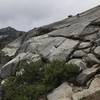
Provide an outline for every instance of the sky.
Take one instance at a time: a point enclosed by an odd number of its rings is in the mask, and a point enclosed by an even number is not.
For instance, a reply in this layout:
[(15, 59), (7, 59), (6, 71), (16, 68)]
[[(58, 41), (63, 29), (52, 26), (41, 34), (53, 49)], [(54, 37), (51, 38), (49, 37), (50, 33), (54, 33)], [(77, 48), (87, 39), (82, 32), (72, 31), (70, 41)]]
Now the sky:
[(34, 27), (38, 27), (44, 25), (61, 20), (65, 18), (67, 18), (67, 16), (71, 14), (74, 15), (78, 13), (82, 12), (98, 5), (100, 5), (100, 0), (0, 0), (0, 28), (3, 28), (9, 26), (13, 27), (19, 30), (27, 31), (34, 28)]

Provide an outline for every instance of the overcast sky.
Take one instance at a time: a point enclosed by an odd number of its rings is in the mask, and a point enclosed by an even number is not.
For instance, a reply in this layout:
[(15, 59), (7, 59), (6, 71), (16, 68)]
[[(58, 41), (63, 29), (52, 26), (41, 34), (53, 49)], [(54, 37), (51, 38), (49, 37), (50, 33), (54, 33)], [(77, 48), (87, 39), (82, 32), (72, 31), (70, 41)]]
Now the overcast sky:
[(67, 15), (72, 14), (74, 15), (81, 12), (96, 6), (100, 4), (100, 0), (0, 0), (0, 28), (7, 27), (7, 26), (11, 26), (15, 28), (20, 30), (24, 30), (26, 31), (31, 29), (35, 27), (36, 27), (50, 23), (60, 20), (67, 17)]

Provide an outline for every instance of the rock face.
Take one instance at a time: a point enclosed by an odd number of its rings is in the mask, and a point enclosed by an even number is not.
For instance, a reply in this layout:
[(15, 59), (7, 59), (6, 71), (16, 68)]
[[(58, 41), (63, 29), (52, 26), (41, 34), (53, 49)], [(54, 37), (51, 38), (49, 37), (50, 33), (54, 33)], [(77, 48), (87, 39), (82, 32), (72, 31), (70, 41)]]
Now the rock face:
[[(26, 32), (18, 31), (15, 29), (11, 27), (5, 27), (7, 28), (0, 29), (0, 68), (2, 66), (12, 59), (12, 55), (13, 57), (15, 52), (16, 52), (20, 45), (18, 44), (21, 42), (21, 38), (25, 33)], [(8, 51), (10, 53), (8, 56)], [(6, 45), (6, 49), (5, 47)]]
[[(72, 91), (74, 90), (72, 86), (71, 88), (70, 84), (69, 86), (68, 83), (64, 83), (62, 84), (47, 96), (48, 100), (83, 100), (81, 99), (85, 100), (82, 98), (87, 97), (88, 97), (88, 96), (93, 94), (99, 91), (100, 91), (100, 75), (99, 75), (95, 76), (95, 77), (91, 82), (90, 86), (86, 89), (81, 90), (74, 92), (76, 91)], [(96, 98), (95, 100), (97, 100)]]
[[(84, 89), (83, 91), (75, 93), (72, 95), (72, 100), (79, 100), (83, 98), (93, 94), (99, 91), (100, 91), (100, 76), (98, 76), (94, 78), (90, 85), (88, 89)], [(97, 100), (96, 98), (95, 100)]]
[(73, 93), (72, 91), (72, 87), (69, 86), (68, 83), (63, 83), (62, 85), (55, 89), (52, 93), (48, 95), (48, 100), (72, 100), (70, 99)]
[(6, 45), (12, 41), (13, 41), (17, 38), (23, 35), (25, 32), (19, 31), (18, 31), (15, 29), (11, 27), (5, 27), (7, 28), (0, 29), (0, 49), (1, 49)]
[(94, 51), (94, 53), (98, 55), (100, 58), (100, 46), (96, 47), (96, 49)]
[[(91, 80), (91, 78), (95, 77), (95, 75), (99, 73), (100, 69), (100, 59), (100, 6), (98, 6), (94, 8), (80, 14), (75, 16), (70, 17), (58, 22), (41, 27), (32, 29), (28, 32), (24, 32), (18, 31), (10, 27), (0, 29), (0, 78), (3, 79), (7, 78), (9, 76), (14, 74), (18, 63), (23, 60), (27, 60), (32, 62), (37, 61), (43, 58), (45, 58), (49, 60), (49, 61), (56, 60), (63, 60), (67, 62), (65, 63), (74, 63), (80, 67), (81, 71), (79, 75), (77, 77), (75, 81), (81, 85), (86, 84)], [(65, 89), (68, 88), (70, 93), (72, 91), (70, 87), (64, 83), (61, 87), (61, 89), (57, 88), (59, 89), (54, 90), (52, 94), (48, 96), (49, 100), (69, 100), (71, 99), (66, 99), (67, 97), (61, 99), (57, 99), (64, 96), (63, 94), (65, 93), (65, 96), (68, 96)], [(76, 95), (72, 97), (74, 98), (80, 94), (75, 94)], [(92, 66), (97, 65), (96, 68)], [(58, 93), (57, 91), (62, 91)], [(81, 91), (80, 95), (83, 92)], [(77, 99), (72, 99), (75, 100)]]
[(99, 69), (100, 68), (88, 68), (84, 70), (83, 71), (83, 72), (78, 75), (77, 79), (76, 79), (79, 84), (82, 85), (83, 85), (90, 79), (94, 76), (95, 76)]
[(70, 64), (76, 64), (80, 69), (80, 71), (84, 70), (88, 67), (86, 67), (86, 63), (84, 62), (80, 59), (72, 59), (67, 62)]

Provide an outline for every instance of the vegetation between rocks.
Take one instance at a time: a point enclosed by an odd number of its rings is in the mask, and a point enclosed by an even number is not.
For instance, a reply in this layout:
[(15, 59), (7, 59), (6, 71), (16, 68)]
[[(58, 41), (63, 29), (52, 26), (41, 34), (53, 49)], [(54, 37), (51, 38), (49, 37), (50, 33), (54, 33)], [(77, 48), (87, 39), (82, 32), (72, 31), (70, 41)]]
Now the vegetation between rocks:
[(4, 84), (5, 92), (4, 100), (41, 100), (39, 99), (43, 98), (43, 100), (47, 100), (46, 95), (50, 92), (55, 88), (65, 81), (66, 81), (71, 78), (76, 76), (79, 72), (79, 67), (74, 64), (67, 64), (63, 61), (55, 61), (47, 63), (39, 62), (32, 63), (28, 64), (25, 60), (23, 63), (20, 63), (15, 76), (12, 76), (5, 80)]

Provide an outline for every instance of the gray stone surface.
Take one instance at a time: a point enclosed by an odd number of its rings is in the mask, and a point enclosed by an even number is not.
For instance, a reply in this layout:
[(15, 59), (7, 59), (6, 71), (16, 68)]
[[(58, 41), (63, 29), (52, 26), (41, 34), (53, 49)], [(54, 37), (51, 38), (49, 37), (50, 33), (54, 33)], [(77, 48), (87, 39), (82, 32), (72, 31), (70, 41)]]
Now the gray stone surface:
[(99, 68), (93, 68), (95, 67), (91, 68), (88, 68), (82, 71), (82, 73), (80, 73), (77, 77), (77, 79), (76, 79), (79, 85), (86, 85), (87, 81), (89, 81), (89, 79), (93, 78), (99, 70)]
[(79, 100), (83, 98), (93, 94), (99, 91), (100, 91), (100, 75), (98, 78), (98, 76), (94, 78), (90, 85), (88, 89), (84, 89), (84, 90), (73, 94), (72, 99), (73, 100)]
[(100, 46), (96, 47), (96, 49), (94, 51), (94, 53), (100, 56)]
[(15, 73), (16, 69), (16, 68), (19, 62), (23, 60), (26, 60), (30, 62), (34, 62), (40, 60), (41, 59), (39, 55), (37, 54), (33, 55), (29, 53), (22, 53), (20, 54), (10, 61), (4, 65), (2, 67), (0, 71), (0, 78), (4, 78), (2, 79), (9, 77), (7, 76), (14, 75), (16, 72)]
[(85, 62), (89, 63), (93, 64), (91, 63), (95, 64), (98, 63), (96, 64), (100, 64), (100, 61), (94, 54), (90, 53), (84, 57), (82, 58), (86, 61)]
[(71, 64), (75, 64), (80, 68), (80, 72), (81, 71), (87, 68), (86, 63), (84, 62), (80, 59), (73, 59), (71, 60), (67, 63)]
[(73, 93), (72, 91), (72, 87), (67, 84), (69, 83), (64, 83), (61, 85), (52, 92), (53, 93), (48, 94), (47, 98), (49, 99), (47, 100), (71, 100), (71, 97)]
[(74, 52), (72, 56), (72, 57), (77, 58), (81, 58), (87, 55), (87, 52), (80, 50), (78, 50)]

